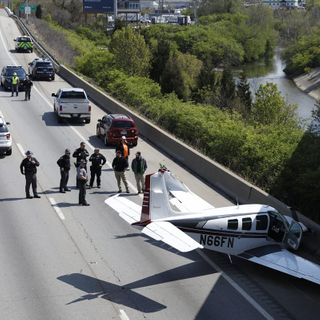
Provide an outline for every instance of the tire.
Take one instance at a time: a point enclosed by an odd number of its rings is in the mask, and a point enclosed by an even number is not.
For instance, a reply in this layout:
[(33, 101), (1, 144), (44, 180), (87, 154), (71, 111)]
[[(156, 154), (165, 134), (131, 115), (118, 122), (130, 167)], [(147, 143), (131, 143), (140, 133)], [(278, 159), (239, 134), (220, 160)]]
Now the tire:
[(85, 119), (85, 123), (88, 124), (91, 122), (91, 119)]
[(58, 123), (62, 123), (63, 121), (62, 117), (60, 117), (57, 113), (57, 117)]
[(12, 149), (11, 149), (7, 151), (6, 154), (7, 155), (12, 155)]

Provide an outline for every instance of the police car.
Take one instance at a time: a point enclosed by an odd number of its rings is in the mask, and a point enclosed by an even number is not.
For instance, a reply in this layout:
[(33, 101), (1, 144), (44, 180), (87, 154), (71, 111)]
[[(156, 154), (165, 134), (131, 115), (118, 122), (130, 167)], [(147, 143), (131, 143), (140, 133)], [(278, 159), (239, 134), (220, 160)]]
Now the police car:
[(9, 123), (5, 121), (3, 116), (1, 112), (0, 113), (0, 154), (12, 155), (12, 139), (11, 134), (8, 128)]
[(27, 76), (26, 72), (22, 66), (9, 65), (4, 67), (3, 68), (1, 72), (1, 86), (6, 90), (11, 90), (12, 86), (12, 78), (14, 73), (16, 73), (19, 78), (19, 91), (24, 90), (24, 82)]
[(15, 48), (16, 52), (33, 52), (33, 42), (31, 38), (32, 37), (26, 36), (25, 35), (23, 36), (17, 37), (17, 38), (13, 40), (16, 42)]
[(55, 78), (55, 72), (53, 64), (49, 59), (45, 58), (35, 58), (33, 61), (28, 64), (28, 72), (30, 76), (31, 76), (33, 80), (38, 79), (43, 79), (54, 80)]

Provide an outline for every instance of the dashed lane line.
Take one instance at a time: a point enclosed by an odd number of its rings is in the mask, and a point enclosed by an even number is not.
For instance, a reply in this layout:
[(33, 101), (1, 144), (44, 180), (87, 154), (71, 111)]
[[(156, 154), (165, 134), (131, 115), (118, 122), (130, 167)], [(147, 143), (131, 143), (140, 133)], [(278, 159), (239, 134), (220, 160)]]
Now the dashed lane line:
[(119, 315), (121, 320), (131, 320), (129, 318), (123, 309), (119, 309)]
[(54, 198), (50, 197), (49, 196), (49, 200), (51, 204), (58, 216), (61, 220), (65, 220), (65, 217), (62, 211), (58, 206)]

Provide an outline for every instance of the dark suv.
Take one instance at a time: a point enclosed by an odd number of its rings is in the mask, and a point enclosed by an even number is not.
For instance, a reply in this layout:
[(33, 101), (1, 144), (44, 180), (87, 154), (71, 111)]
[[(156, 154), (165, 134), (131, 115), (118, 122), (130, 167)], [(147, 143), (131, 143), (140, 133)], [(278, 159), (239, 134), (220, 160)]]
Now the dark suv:
[(121, 114), (109, 114), (100, 119), (99, 118), (96, 128), (96, 133), (98, 137), (102, 137), (106, 145), (113, 145), (118, 144), (121, 140), (122, 135), (126, 137), (128, 144), (132, 146), (136, 146), (138, 141), (138, 130), (133, 119), (128, 116)]
[(19, 78), (19, 90), (24, 90), (24, 82), (27, 76), (26, 72), (22, 66), (14, 66), (11, 65), (3, 67), (1, 74), (1, 86), (6, 90), (11, 90), (12, 84), (12, 78), (14, 73), (16, 73)]
[(30, 76), (31, 76), (33, 80), (38, 79), (43, 79), (54, 80), (55, 78), (55, 71), (52, 62), (48, 59), (37, 58), (28, 64), (28, 72)]

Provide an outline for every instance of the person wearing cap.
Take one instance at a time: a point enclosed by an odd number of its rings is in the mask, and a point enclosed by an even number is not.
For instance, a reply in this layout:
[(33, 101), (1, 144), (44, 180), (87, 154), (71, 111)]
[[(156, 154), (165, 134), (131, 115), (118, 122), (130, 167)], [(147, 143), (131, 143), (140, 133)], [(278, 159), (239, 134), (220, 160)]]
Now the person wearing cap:
[(77, 168), (77, 178), (79, 186), (79, 205), (85, 206), (89, 206), (89, 205), (86, 200), (86, 183), (88, 179), (87, 170), (86, 172), (85, 166), (86, 168), (86, 163), (84, 159), (83, 158), (80, 162), (78, 167)]
[(61, 156), (57, 161), (57, 163), (60, 168), (60, 173), (61, 177), (60, 182), (60, 191), (61, 193), (65, 193), (67, 191), (71, 191), (67, 186), (68, 181), (69, 177), (69, 173), (71, 165), (70, 164), (70, 150), (68, 149), (66, 149), (64, 155)]
[(147, 168), (147, 163), (145, 159), (143, 157), (142, 159), (141, 153), (139, 150), (136, 154), (135, 158), (133, 159), (131, 164), (131, 168), (134, 173), (137, 187), (138, 193), (140, 193), (145, 190), (145, 185), (144, 174)]
[[(76, 158), (75, 166), (78, 168), (80, 164), (81, 160), (84, 160), (84, 167), (87, 173), (87, 166), (86, 168), (87, 161), (87, 157), (89, 157), (89, 153), (85, 147), (86, 147), (85, 143), (83, 142), (81, 142), (80, 145), (80, 147), (74, 151), (73, 156), (75, 158)], [(77, 188), (79, 188), (78, 179), (77, 180), (76, 184)]]
[(123, 158), (127, 160), (128, 163), (128, 159), (130, 152), (129, 146), (128, 144), (125, 136), (122, 136), (121, 139), (120, 143), (116, 145), (116, 152), (119, 151), (121, 152)]
[(120, 150), (119, 149), (116, 153), (116, 157), (114, 158), (112, 163), (112, 167), (114, 171), (118, 187), (119, 191), (118, 190), (119, 193), (122, 192), (121, 184), (121, 180), (122, 180), (125, 186), (127, 194), (128, 193), (130, 192), (129, 189), (125, 174), (125, 172), (128, 166), (128, 162), (127, 161), (122, 155)]
[(23, 82), (23, 84), (25, 92), (25, 100), (30, 100), (31, 92), (31, 87), (33, 86), (33, 82), (30, 80), (29, 76), (26, 76), (26, 78)]
[(38, 161), (34, 156), (33, 158), (33, 153), (30, 151), (25, 152), (26, 158), (22, 160), (21, 164), (20, 165), (20, 170), (23, 175), (25, 175), (26, 182), (25, 189), (26, 197), (27, 199), (31, 199), (33, 198), (30, 194), (30, 185), (32, 185), (33, 194), (35, 199), (36, 198), (40, 198), (40, 197), (37, 192), (37, 177), (36, 179), (37, 167), (40, 165)]
[(18, 95), (19, 88), (19, 84), (20, 80), (19, 77), (18, 77), (16, 72), (14, 72), (11, 80), (11, 84), (12, 94), (11, 96), (13, 96), (15, 91), (16, 95), (17, 97)]
[(101, 184), (101, 170), (102, 166), (106, 163), (106, 158), (101, 154), (99, 149), (95, 148), (97, 149), (94, 149), (94, 153), (90, 156), (89, 161), (91, 162), (90, 171), (91, 175), (90, 179), (90, 183), (89, 185), (92, 189), (94, 181), (96, 175), (97, 177), (97, 188), (100, 188)]

